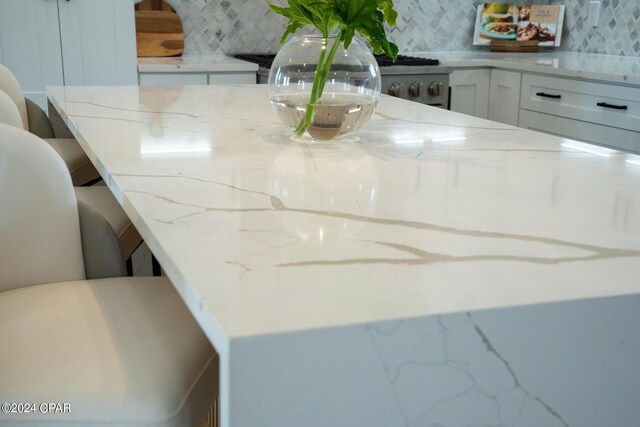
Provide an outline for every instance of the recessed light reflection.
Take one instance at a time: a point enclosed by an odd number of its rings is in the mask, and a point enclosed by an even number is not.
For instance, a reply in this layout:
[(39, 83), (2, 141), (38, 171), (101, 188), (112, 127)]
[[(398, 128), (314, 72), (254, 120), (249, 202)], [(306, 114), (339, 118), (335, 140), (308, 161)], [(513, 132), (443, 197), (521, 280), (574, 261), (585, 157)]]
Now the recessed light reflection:
[(204, 148), (192, 147), (188, 148), (184, 147), (178, 147), (174, 148), (168, 147), (161, 147), (163, 148), (143, 149), (141, 150), (141, 154), (183, 154), (204, 153), (208, 153), (214, 150), (209, 147)]
[(579, 151), (604, 157), (611, 157), (611, 155), (615, 153), (615, 150), (607, 149), (609, 148), (600, 147), (589, 144), (577, 142), (567, 142), (561, 144), (561, 146)]
[(143, 155), (189, 154), (190, 155), (202, 153), (209, 153), (213, 151), (211, 141), (196, 134), (187, 134), (179, 131), (163, 129), (162, 137), (158, 137), (150, 133), (146, 132), (141, 135), (140, 154)]
[(393, 141), (397, 144), (409, 145), (410, 144), (423, 144), (428, 141), (439, 144), (450, 145), (457, 145), (464, 144), (468, 137), (459, 135), (443, 136), (428, 136), (409, 135), (405, 136), (396, 136)]
[(464, 136), (451, 136), (449, 137), (443, 137), (431, 138), (432, 142), (437, 143), (439, 143), (447, 145), (459, 145), (464, 144), (468, 137)]
[(627, 154), (626, 157), (627, 157), (625, 161), (627, 163), (635, 165), (640, 166), (640, 155)]
[(395, 144), (404, 145), (411, 145), (411, 144), (415, 145), (417, 144), (422, 145), (424, 142), (424, 138), (398, 138), (394, 139)]

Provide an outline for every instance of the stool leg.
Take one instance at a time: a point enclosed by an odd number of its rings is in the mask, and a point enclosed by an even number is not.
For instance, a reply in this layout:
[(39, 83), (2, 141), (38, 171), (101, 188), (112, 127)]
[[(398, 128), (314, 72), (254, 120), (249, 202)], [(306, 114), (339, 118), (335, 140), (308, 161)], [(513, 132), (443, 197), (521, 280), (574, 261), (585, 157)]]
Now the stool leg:
[(126, 267), (128, 276), (131, 277), (133, 276), (133, 266), (132, 257), (129, 257), (126, 261)]
[(152, 255), (152, 272), (153, 276), (161, 276), (161, 267), (159, 263), (153, 254)]

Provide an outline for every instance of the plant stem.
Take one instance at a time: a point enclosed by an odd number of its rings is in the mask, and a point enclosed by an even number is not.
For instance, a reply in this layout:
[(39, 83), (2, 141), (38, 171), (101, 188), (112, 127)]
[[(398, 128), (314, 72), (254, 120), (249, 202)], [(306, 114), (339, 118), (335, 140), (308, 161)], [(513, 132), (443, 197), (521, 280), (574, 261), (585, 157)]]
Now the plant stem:
[(326, 50), (328, 35), (323, 33), (323, 48), (320, 55), (314, 77), (314, 80), (311, 92), (311, 96), (306, 108), (305, 114), (302, 120), (294, 132), (298, 135), (303, 134), (312, 122), (313, 120), (317, 104), (322, 95), (324, 88), (333, 59), (338, 48), (342, 42), (343, 34), (342, 29), (336, 36), (334, 43), (331, 48), (328, 55)]

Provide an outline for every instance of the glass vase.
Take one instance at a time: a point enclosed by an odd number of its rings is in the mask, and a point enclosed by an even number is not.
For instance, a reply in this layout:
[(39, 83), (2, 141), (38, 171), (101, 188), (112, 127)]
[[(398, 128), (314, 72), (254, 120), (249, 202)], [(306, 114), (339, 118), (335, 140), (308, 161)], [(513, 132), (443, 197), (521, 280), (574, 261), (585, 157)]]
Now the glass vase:
[(269, 79), (269, 94), (273, 109), (280, 121), (291, 129), (293, 139), (306, 141), (323, 140), (340, 140), (350, 138), (370, 119), (380, 98), (381, 86), (380, 72), (374, 56), (366, 45), (355, 37), (347, 50), (332, 36), (325, 39), (321, 36), (306, 35), (293, 37), (284, 45), (275, 58), (270, 70)]

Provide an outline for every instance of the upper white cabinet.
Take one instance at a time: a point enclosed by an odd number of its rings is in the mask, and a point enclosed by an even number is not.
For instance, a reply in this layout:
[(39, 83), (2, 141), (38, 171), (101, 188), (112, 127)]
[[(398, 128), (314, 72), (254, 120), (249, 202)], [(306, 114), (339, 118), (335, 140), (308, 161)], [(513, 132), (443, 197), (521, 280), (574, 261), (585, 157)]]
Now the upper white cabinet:
[(134, 10), (134, 2), (124, 0), (2, 0), (0, 18), (0, 61), (13, 71), (20, 82), (26, 95), (42, 106), (46, 104), (45, 86), (50, 85), (90, 85), (137, 84), (137, 67)]
[(450, 78), (451, 98), (451, 110), (457, 112), (482, 118), (488, 118), (489, 95), (489, 89), (491, 77), (491, 70), (487, 69), (464, 69), (452, 71)]
[(489, 101), (489, 119), (514, 126), (518, 126), (518, 117), (520, 98), (521, 73), (494, 69), (491, 72), (491, 77)]

